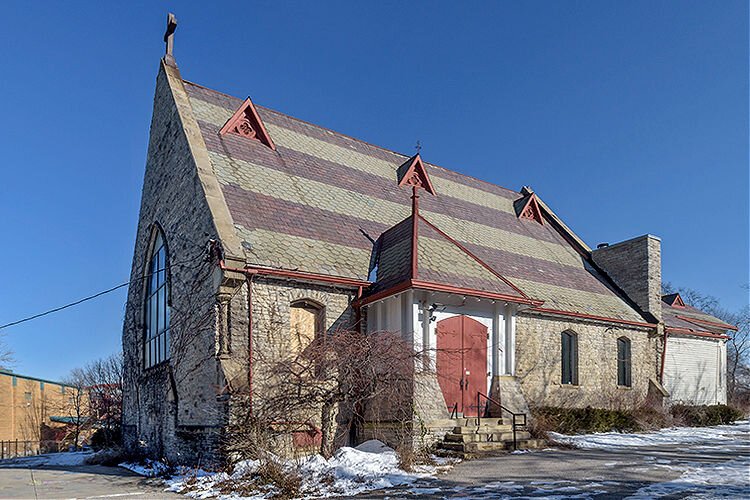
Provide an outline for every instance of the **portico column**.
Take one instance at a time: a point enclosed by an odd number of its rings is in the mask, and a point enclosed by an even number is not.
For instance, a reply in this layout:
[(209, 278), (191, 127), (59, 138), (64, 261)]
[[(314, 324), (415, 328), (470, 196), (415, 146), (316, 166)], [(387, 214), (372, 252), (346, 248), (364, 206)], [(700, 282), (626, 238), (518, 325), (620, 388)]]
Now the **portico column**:
[[(490, 390), (490, 396), (494, 402), (498, 403), (502, 402), (502, 376), (504, 372), (505, 361), (504, 358), (504, 339), (505, 321), (503, 304), (495, 302), (493, 310), (492, 333), (491, 337), (492, 353), (492, 374)], [(502, 408), (495, 403), (490, 403), (489, 408), (489, 415), (498, 418), (502, 417)]]
[(491, 339), (492, 345), (492, 376), (497, 377), (503, 373), (503, 358), (502, 360), (503, 351), (501, 341), (501, 333), (503, 330), (503, 321), (502, 308), (499, 303), (495, 303), (494, 306), (492, 328), (492, 335)]
[(505, 306), (504, 337), (505, 353), (504, 360), (504, 369), (503, 371), (505, 375), (515, 375), (515, 329), (514, 306), (510, 304)]
[(428, 370), (430, 367), (430, 354), (431, 350), (430, 341), (430, 311), (426, 301), (422, 301), (420, 302), (422, 322), (421, 323), (422, 345), (422, 366), (423, 370)]

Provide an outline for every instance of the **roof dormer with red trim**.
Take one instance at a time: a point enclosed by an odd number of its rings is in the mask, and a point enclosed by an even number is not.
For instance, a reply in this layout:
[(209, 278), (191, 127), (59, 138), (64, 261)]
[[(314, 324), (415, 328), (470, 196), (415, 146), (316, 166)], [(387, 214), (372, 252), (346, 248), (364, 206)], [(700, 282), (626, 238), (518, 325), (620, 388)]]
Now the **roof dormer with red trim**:
[(263, 123), (254, 105), (249, 97), (248, 97), (229, 119), (220, 130), (219, 134), (223, 136), (227, 134), (234, 134), (261, 142), (273, 150), (276, 149), (275, 145)]
[(672, 307), (681, 308), (685, 308), (686, 306), (684, 302), (679, 293), (675, 293), (667, 295), (661, 297), (663, 301)]
[(428, 175), (424, 164), (418, 152), (406, 161), (398, 168), (397, 173), (398, 185), (414, 187), (423, 189), (432, 195), (436, 194)]
[(543, 225), (544, 223), (541, 210), (535, 193), (532, 192), (526, 196), (521, 198), (514, 203), (516, 209), (517, 217), (520, 219), (528, 219), (533, 220)]

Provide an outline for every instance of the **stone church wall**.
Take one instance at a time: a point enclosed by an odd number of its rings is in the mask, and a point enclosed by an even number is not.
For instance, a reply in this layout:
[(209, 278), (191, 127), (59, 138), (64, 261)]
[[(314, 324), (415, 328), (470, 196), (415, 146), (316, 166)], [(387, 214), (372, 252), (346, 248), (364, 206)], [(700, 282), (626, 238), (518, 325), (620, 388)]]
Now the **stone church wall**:
[[(268, 394), (274, 390), (273, 363), (290, 352), (294, 344), (292, 337), (292, 302), (307, 300), (322, 306), (324, 316), (321, 326), (328, 334), (341, 330), (349, 330), (355, 328), (356, 317), (351, 304), (356, 295), (355, 291), (340, 288), (266, 278), (255, 276), (252, 283), (251, 298), (252, 307), (253, 399), (253, 407), (262, 408), (264, 394)], [(342, 413), (339, 417), (339, 439), (345, 445), (348, 423), (348, 416)], [(243, 336), (239, 335), (233, 346), (239, 353), (247, 349), (247, 335)], [(320, 426), (318, 414), (312, 424)], [(295, 420), (294, 415), (288, 415), (286, 420)], [(304, 420), (310, 417), (305, 415)]]
[[(219, 377), (215, 360), (216, 314), (216, 265), (205, 260), (207, 240), (217, 236), (182, 124), (164, 66), (158, 76), (140, 214), (123, 329), (123, 347), (125, 368), (123, 422), (125, 444), (129, 449), (178, 462), (195, 461), (215, 442), (222, 420), (223, 406), (217, 399)], [(171, 361), (145, 370), (143, 360), (144, 336), (144, 275), (149, 258), (149, 245), (155, 223), (163, 229), (168, 250), (171, 320)]]
[[(645, 329), (625, 326), (615, 326), (583, 321), (555, 319), (534, 315), (519, 314), (516, 320), (516, 374), (529, 406), (597, 407), (606, 408), (631, 407), (642, 402), (646, 398), (649, 387), (649, 380), (657, 378), (657, 354), (658, 340)], [(561, 332), (571, 330), (578, 334), (578, 385), (562, 385), (561, 380)], [(632, 388), (617, 387), (617, 339), (623, 335), (631, 340), (632, 366)]]

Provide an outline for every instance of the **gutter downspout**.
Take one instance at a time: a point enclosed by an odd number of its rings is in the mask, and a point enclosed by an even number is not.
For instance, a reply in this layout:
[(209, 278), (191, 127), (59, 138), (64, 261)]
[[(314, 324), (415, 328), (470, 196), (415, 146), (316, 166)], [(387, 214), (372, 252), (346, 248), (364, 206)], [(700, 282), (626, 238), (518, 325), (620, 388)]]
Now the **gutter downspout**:
[(665, 363), (667, 348), (668, 332), (666, 327), (664, 327), (663, 343), (663, 347), (660, 370), (659, 381), (663, 386), (664, 383), (664, 377)]
[(356, 327), (361, 334), (362, 331), (361, 321), (362, 319), (361, 314), (361, 310), (360, 301), (362, 297), (363, 293), (363, 286), (359, 286), (357, 291), (357, 295), (355, 300), (352, 305), (354, 309), (355, 313), (355, 323)]
[(253, 372), (252, 374), (253, 366), (253, 328), (252, 287), (253, 289), (252, 275), (246, 275), (247, 289), (248, 324), (248, 378), (249, 400), (250, 416), (253, 412)]

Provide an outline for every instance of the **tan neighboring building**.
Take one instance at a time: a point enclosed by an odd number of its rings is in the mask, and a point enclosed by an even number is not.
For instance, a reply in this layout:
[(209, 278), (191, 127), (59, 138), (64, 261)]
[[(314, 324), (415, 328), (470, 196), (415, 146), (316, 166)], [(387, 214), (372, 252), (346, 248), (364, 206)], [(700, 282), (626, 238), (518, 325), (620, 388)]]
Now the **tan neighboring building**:
[[(15, 445), (15, 441), (32, 443), (25, 444), (27, 452), (37, 452), (41, 440), (54, 439), (55, 429), (63, 426), (52, 421), (50, 417), (68, 414), (67, 410), (71, 403), (70, 399), (76, 389), (62, 383), (18, 374), (5, 370), (0, 370), (0, 442), (12, 441), (11, 449)], [(8, 450), (8, 444), (3, 442), (4, 454), (13, 453), (13, 449)]]

